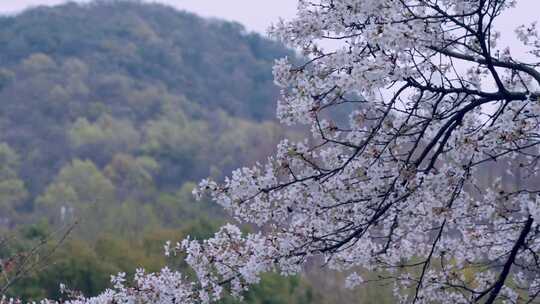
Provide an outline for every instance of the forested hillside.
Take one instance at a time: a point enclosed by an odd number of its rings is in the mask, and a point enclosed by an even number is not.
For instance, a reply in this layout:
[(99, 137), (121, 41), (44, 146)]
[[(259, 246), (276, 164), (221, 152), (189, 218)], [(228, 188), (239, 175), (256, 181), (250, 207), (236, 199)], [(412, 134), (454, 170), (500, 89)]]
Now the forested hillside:
[[(226, 217), (208, 203), (194, 203), (191, 194), (193, 183), (206, 176), (220, 177), (237, 167), (261, 159), (271, 151), (284, 132), (272, 121), (277, 90), (272, 83), (272, 67), (274, 59), (292, 54), (279, 44), (248, 32), (239, 24), (202, 18), (161, 5), (126, 1), (96, 1), (85, 5), (72, 3), (54, 7), (38, 7), (14, 16), (0, 16), (0, 228), (1, 232), (0, 260), (24, 253), (46, 236), (62, 231), (76, 223), (74, 229), (47, 262), (13, 285), (9, 293), (28, 299), (59, 296), (59, 282), (90, 295), (108, 287), (109, 275), (121, 271), (133, 272), (138, 265), (154, 271), (169, 263), (162, 254), (165, 240), (179, 240), (189, 234), (199, 238), (210, 234)], [(284, 279), (269, 277), (262, 286), (246, 297), (250, 303), (301, 303), (310, 301), (310, 292), (298, 278)], [(10, 276), (9, 269), (4, 266), (0, 271)]]

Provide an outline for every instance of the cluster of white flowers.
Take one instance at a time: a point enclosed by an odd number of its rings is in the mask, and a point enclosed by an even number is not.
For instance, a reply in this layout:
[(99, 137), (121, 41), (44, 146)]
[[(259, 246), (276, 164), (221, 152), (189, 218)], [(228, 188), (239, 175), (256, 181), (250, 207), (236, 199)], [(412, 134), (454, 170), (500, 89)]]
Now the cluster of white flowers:
[[(265, 164), (239, 170), (221, 186), (217, 185), (207, 192), (239, 220), (263, 227), (267, 250), (274, 254), (274, 265), (286, 273), (295, 272), (312, 256), (323, 256), (328, 267), (344, 271), (363, 269), (385, 272), (385, 279), (396, 284), (396, 296), (406, 302), (468, 302), (481, 300), (492, 303), (496, 298), (511, 302), (519, 297), (533, 299), (536, 295), (540, 276), (538, 230), (537, 184), (527, 183), (509, 191), (500, 182), (481, 189), (479, 177), (490, 163), (508, 162), (513, 169), (536, 176), (536, 164), (539, 158), (540, 130), (539, 73), (534, 64), (523, 63), (512, 57), (507, 48), (495, 49), (500, 34), (490, 29), (500, 12), (513, 6), (516, 1), (300, 1), (298, 17), (290, 22), (281, 22), (272, 29), (272, 35), (301, 50), (310, 59), (303, 65), (294, 68), (288, 60), (278, 60), (273, 75), (283, 92), (278, 107), (278, 116), (285, 124), (308, 124), (313, 132), (313, 141), (299, 143), (281, 142), (276, 155)], [(353, 110), (348, 123), (330, 120), (325, 113), (344, 106)], [(520, 28), (517, 32), (524, 44), (535, 47), (536, 29), (531, 26)], [(326, 53), (319, 43), (326, 40), (340, 40), (340, 47)], [(364, 282), (355, 272), (344, 282), (351, 287)], [(518, 293), (515, 285), (519, 278), (522, 293)]]
[[(282, 90), (277, 116), (285, 124), (304, 124), (311, 127), (313, 138), (299, 143), (282, 141), (276, 154), (264, 163), (235, 171), (222, 184), (205, 179), (193, 193), (198, 197), (208, 195), (240, 222), (257, 225), (262, 232), (243, 234), (237, 226), (226, 225), (211, 238), (202, 242), (186, 239), (174, 249), (187, 252), (186, 260), (198, 276), (195, 283), (185, 283), (181, 274), (165, 269), (159, 274), (137, 273), (134, 286), (125, 288), (123, 275), (112, 280), (116, 287), (95, 298), (76, 300), (70, 303), (206, 303), (219, 299), (226, 290), (238, 296), (264, 272), (298, 273), (311, 257), (322, 257), (329, 268), (354, 273), (343, 283), (350, 287), (371, 283), (354, 272), (360, 270), (385, 272), (378, 281), (395, 283), (396, 298), (402, 302), (425, 303), (518, 302), (535, 300), (540, 293), (540, 216), (538, 183), (523, 183), (510, 190), (499, 182), (481, 188), (480, 174), (492, 163), (506, 163), (524, 175), (537, 176), (540, 139), (539, 65), (523, 63), (512, 57), (507, 48), (495, 49), (499, 34), (490, 30), (501, 12), (513, 6), (515, 1), (485, 0), (300, 0), (297, 17), (289, 22), (280, 21), (271, 31), (272, 35), (303, 52), (307, 62), (296, 68), (286, 59), (278, 60), (274, 69), (275, 82)], [(534, 27), (517, 30), (519, 38), (529, 46), (538, 36)], [(350, 119), (330, 120), (332, 110), (341, 108), (351, 112)], [(319, 44), (326, 40), (341, 41), (338, 49), (326, 53)], [(497, 52), (505, 58), (491, 56)]]

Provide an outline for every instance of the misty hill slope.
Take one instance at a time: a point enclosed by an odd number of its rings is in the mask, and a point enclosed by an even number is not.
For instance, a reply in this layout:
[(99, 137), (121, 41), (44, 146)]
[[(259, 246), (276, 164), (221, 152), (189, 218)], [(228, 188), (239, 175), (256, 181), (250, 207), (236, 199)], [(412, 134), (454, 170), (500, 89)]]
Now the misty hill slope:
[(270, 117), (274, 110), (271, 105), (276, 93), (271, 88), (272, 79), (271, 68), (274, 59), (290, 54), (283, 47), (256, 34), (246, 32), (240, 24), (201, 18), (191, 13), (178, 11), (166, 6), (155, 4), (144, 4), (132, 1), (98, 1), (85, 5), (72, 3), (51, 8), (43, 7), (30, 10), (15, 17), (0, 17), (0, 65), (9, 68), (34, 53), (44, 53), (57, 60), (75, 57), (87, 63), (94, 74), (115, 73), (126, 74), (137, 80), (163, 84), (174, 93), (181, 93), (189, 99), (204, 105), (220, 107), (235, 115), (260, 119)]
[[(168, 261), (163, 255), (163, 243), (168, 240), (180, 240), (188, 234), (197, 238), (205, 238), (214, 233), (225, 218), (222, 210), (206, 201), (195, 203), (191, 194), (195, 182), (207, 176), (220, 178), (240, 166), (250, 164), (267, 156), (284, 133), (273, 120), (277, 91), (272, 82), (273, 59), (292, 54), (277, 43), (247, 32), (239, 24), (202, 18), (161, 5), (125, 1), (95, 1), (89, 4), (69, 4), (31, 9), (15, 16), (0, 16), (0, 236), (13, 235), (8, 246), (0, 245), (0, 261), (28, 252), (51, 233), (58, 232), (77, 221), (75, 228), (44, 268), (38, 267), (10, 288), (8, 295), (34, 300), (60, 297), (58, 284), (63, 282), (87, 295), (96, 295), (109, 286), (110, 274), (133, 271), (140, 266), (154, 272), (166, 265), (176, 269), (186, 266), (178, 261)], [(306, 303), (308, 289), (301, 287), (299, 278), (279, 279), (274, 275), (247, 295), (248, 303)]]
[(89, 160), (102, 170), (118, 156), (149, 157), (160, 168), (152, 173), (157, 189), (171, 188), (210, 175), (220, 175), (243, 163), (248, 163), (266, 154), (278, 138), (279, 128), (269, 121), (273, 118), (277, 89), (273, 86), (271, 70), (274, 60), (292, 53), (279, 44), (252, 33), (247, 33), (240, 24), (203, 18), (162, 5), (128, 1), (96, 1), (89, 4), (71, 3), (54, 7), (38, 7), (14, 16), (0, 16), (0, 141), (16, 153), (17, 165), (13, 168), (28, 193), (19, 195), (15, 209), (33, 209), (36, 199), (54, 179), (61, 169), (76, 159)]

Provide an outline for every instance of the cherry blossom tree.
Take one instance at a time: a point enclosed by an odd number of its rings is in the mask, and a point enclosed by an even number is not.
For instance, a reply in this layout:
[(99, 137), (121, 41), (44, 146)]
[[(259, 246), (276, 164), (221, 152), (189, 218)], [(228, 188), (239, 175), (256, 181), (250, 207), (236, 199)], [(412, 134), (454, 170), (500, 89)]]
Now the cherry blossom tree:
[[(297, 143), (281, 142), (276, 155), (265, 164), (239, 170), (222, 185), (211, 182), (201, 183), (214, 199), (241, 221), (257, 224), (266, 232), (242, 238), (241, 248), (249, 250), (235, 255), (245, 266), (224, 271), (221, 267), (234, 261), (224, 261), (218, 266), (198, 262), (202, 274), (212, 281), (217, 272), (222, 279), (238, 274), (238, 284), (255, 282), (257, 273), (277, 268), (284, 273), (296, 273), (307, 260), (321, 255), (329, 268), (352, 272), (346, 283), (352, 286), (364, 282), (354, 270), (359, 268), (384, 272), (377, 281), (394, 283), (397, 297), (403, 302), (421, 303), (456, 302), (461, 303), (476, 302), (493, 303), (497, 298), (509, 302), (534, 301), (540, 292), (538, 225), (537, 184), (526, 183), (508, 192), (500, 181), (480, 189), (479, 175), (493, 162), (508, 161), (525, 175), (536, 177), (538, 156), (540, 103), (538, 63), (518, 61), (508, 47), (497, 45), (499, 34), (494, 28), (497, 18), (506, 10), (515, 5), (515, 1), (493, 0), (399, 1), (300, 1), (297, 19), (277, 25), (271, 32), (283, 41), (302, 50), (311, 60), (299, 67), (292, 66), (287, 60), (278, 61), (274, 71), (276, 83), (283, 89), (277, 116), (286, 124), (305, 124), (311, 127), (313, 140)], [(534, 57), (540, 57), (540, 40), (533, 24), (518, 28), (515, 33)], [(343, 106), (353, 108), (347, 124), (331, 120), (324, 114)], [(325, 52), (319, 45), (326, 40), (338, 40), (339, 47)]]
[[(156, 274), (137, 273), (134, 285), (126, 287), (124, 274), (113, 278), (116, 287), (93, 299), (76, 299), (71, 303), (206, 303), (218, 300), (226, 291), (238, 296), (264, 272), (278, 271), (285, 275), (299, 273), (308, 260), (322, 261), (325, 267), (350, 274), (344, 284), (352, 288), (360, 284), (393, 284), (397, 301), (405, 303), (522, 303), (540, 301), (540, 212), (538, 183), (524, 182), (509, 191), (498, 177), (491, 185), (481, 186), (480, 176), (491, 164), (508, 162), (511, 170), (531, 179), (537, 178), (540, 137), (540, 62), (520, 60), (509, 47), (501, 45), (495, 27), (500, 14), (510, 14), (516, 0), (300, 0), (295, 20), (280, 22), (271, 29), (271, 35), (300, 50), (309, 60), (297, 67), (286, 59), (278, 60), (274, 69), (275, 82), (282, 89), (277, 114), (282, 123), (308, 125), (312, 136), (301, 142), (282, 141), (275, 154), (262, 164), (236, 170), (222, 183), (204, 179), (194, 194), (210, 196), (240, 222), (256, 225), (260, 232), (244, 234), (234, 225), (225, 225), (211, 239), (200, 241), (187, 239), (175, 246), (167, 244), (167, 254), (183, 250), (198, 279), (192, 283), (179, 273), (168, 269)], [(519, 27), (514, 33), (528, 50), (528, 58), (540, 58), (540, 40), (535, 24)], [(348, 119), (331, 119), (336, 112), (350, 112)], [(375, 279), (361, 278), (365, 271), (377, 272)], [(333, 42), (328, 51), (322, 48), (329, 41)]]

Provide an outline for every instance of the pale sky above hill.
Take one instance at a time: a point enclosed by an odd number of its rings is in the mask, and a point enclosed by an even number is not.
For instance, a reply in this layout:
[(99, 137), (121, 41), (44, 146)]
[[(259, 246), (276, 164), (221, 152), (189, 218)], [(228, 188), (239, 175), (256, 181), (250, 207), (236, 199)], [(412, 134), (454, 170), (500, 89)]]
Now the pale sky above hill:
[[(297, 0), (148, 0), (148, 2), (158, 2), (170, 5), (179, 9), (183, 9), (208, 17), (216, 17), (224, 19), (237, 21), (245, 25), (248, 30), (256, 31), (261, 33), (265, 33), (267, 28), (281, 17), (287, 19), (294, 17), (295, 13)], [(503, 44), (514, 46), (519, 45), (513, 36), (513, 31), (516, 26), (536, 20), (540, 20), (540, 0), (518, 0), (517, 8), (513, 9), (503, 17), (498, 19), (497, 28), (502, 32)], [(6, 13), (10, 14), (18, 12), (29, 7), (41, 5), (56, 5), (67, 1), (65, 0), (0, 0), (0, 13)], [(87, 0), (76, 0), (79, 1), (89, 1)]]
[[(155, 2), (164, 3), (180, 9), (184, 9), (208, 17), (216, 17), (224, 19), (237, 21), (243, 24), (250, 30), (265, 33), (267, 28), (280, 17), (286, 18), (293, 18), (296, 8), (296, 0), (154, 0), (149, 2)], [(41, 5), (54, 5), (66, 2), (65, 0), (0, 0), (0, 13), (12, 13), (17, 12), (29, 7)], [(87, 0), (78, 0), (79, 3)]]

